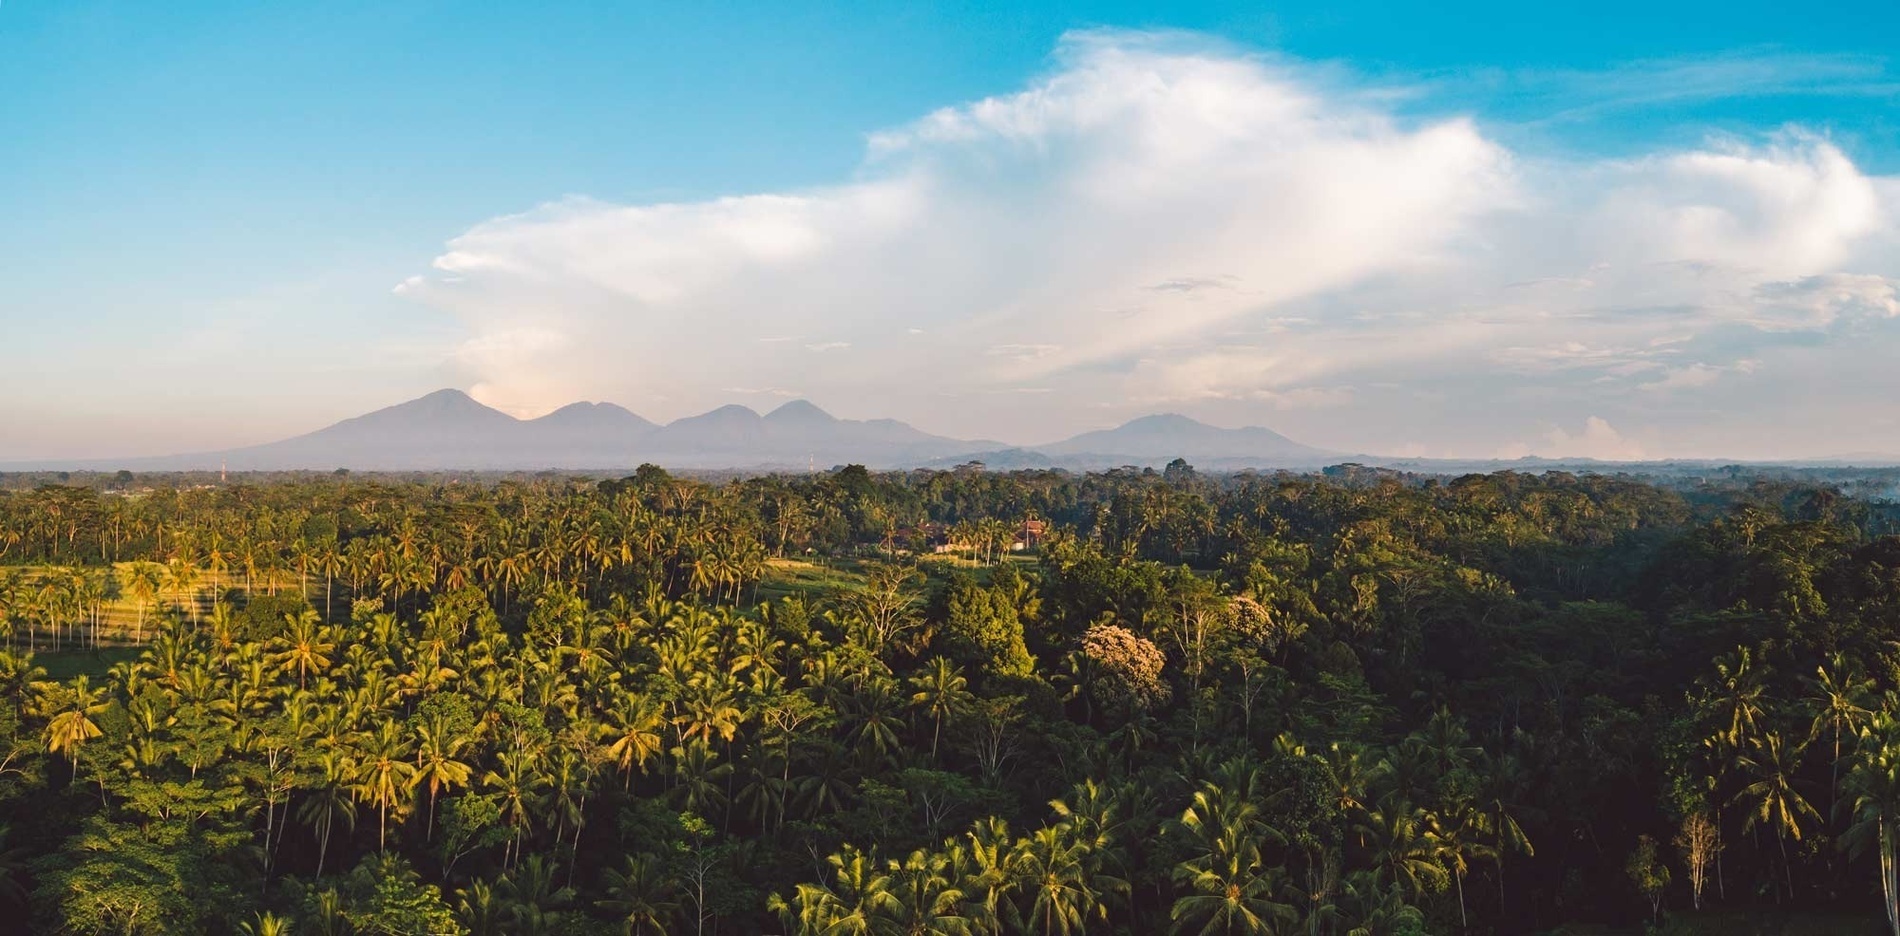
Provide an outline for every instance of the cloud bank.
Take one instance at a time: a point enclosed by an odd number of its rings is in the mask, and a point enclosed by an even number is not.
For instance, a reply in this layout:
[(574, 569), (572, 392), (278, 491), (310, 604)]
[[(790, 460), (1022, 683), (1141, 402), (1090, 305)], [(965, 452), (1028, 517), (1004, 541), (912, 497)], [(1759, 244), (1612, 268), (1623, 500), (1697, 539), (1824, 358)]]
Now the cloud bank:
[(1828, 138), (1794, 128), (1624, 159), (1515, 154), (1470, 115), (1423, 119), (1396, 111), (1392, 89), (1357, 86), (1330, 71), (1171, 34), (1088, 32), (1065, 39), (1048, 74), (1016, 93), (950, 107), (870, 136), (860, 172), (835, 186), (686, 203), (616, 205), (576, 197), (487, 222), (454, 239), (428, 272), (397, 291), (455, 316), (469, 335), (454, 353), (480, 399), (527, 415), (580, 398), (610, 398), (659, 419), (730, 403), (738, 386), (807, 396), (852, 416), (902, 416), (934, 430), (1034, 442), (1161, 408), (1231, 423), (1262, 422), (1335, 449), (1453, 454), (1790, 454), (1803, 445), (1867, 450), (1824, 419), (1776, 440), (1760, 436), (1782, 407), (1823, 403), (1842, 420), (1857, 417), (1871, 393), (1900, 389), (1883, 364), (1900, 334), (1900, 181), (1866, 174)]

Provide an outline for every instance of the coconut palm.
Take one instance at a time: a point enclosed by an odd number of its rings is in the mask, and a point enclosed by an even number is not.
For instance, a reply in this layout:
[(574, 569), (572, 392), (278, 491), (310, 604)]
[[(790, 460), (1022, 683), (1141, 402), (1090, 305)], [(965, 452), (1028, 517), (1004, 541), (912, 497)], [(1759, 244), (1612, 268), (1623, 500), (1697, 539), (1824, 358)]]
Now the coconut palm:
[(142, 561), (131, 564), (125, 578), (127, 591), (134, 599), (137, 611), (135, 641), (144, 642), (144, 623), (146, 611), (162, 591), (165, 581), (163, 567), (154, 562)]
[(1190, 891), (1175, 900), (1170, 912), (1174, 932), (1214, 936), (1218, 934), (1271, 934), (1298, 920), (1294, 906), (1276, 899), (1285, 888), (1284, 871), (1264, 864), (1260, 845), (1272, 832), (1258, 821), (1257, 801), (1240, 790), (1226, 789), (1211, 783), (1198, 790), (1177, 825), (1191, 842), (1192, 856), (1175, 867), (1173, 877)]
[(1900, 936), (1900, 718), (1882, 711), (1861, 729), (1855, 751), (1850, 757), (1842, 789), (1848, 796), (1840, 805), (1847, 807), (1852, 821), (1841, 837), (1841, 846), (1856, 858), (1870, 849), (1877, 851), (1883, 906), (1892, 936)]
[(1808, 737), (1809, 743), (1826, 734), (1831, 736), (1830, 779), (1830, 802), (1839, 789), (1843, 738), (1854, 735), (1872, 714), (1865, 706), (1875, 684), (1873, 680), (1864, 676), (1845, 654), (1837, 652), (1830, 656), (1828, 663), (1817, 667), (1807, 702), (1813, 715)]
[(328, 626), (324, 625), (315, 611), (307, 609), (298, 614), (285, 616), (285, 630), (269, 643), (275, 652), (274, 660), (281, 669), (287, 672), (294, 671), (297, 675), (299, 689), (304, 689), (308, 676), (325, 670), (332, 664), (332, 655), (337, 645), (334, 635)]
[(405, 801), (418, 767), (408, 761), (413, 749), (398, 723), (391, 721), (382, 721), (374, 731), (359, 738), (354, 746), (355, 774), (354, 793), (360, 801), (375, 807), (378, 812), (378, 851), (386, 851), (388, 818), (391, 810), (400, 810)]
[(63, 754), (76, 766), (81, 747), (88, 741), (101, 736), (102, 732), (93, 718), (104, 713), (108, 707), (106, 689), (91, 687), (88, 675), (81, 674), (69, 685), (38, 683), (42, 698), (42, 712), (48, 719), (44, 732), (47, 749), (52, 754)]
[(424, 721), (414, 727), (417, 760), (415, 771), (408, 782), (411, 787), (425, 786), (430, 794), (426, 836), (432, 839), (436, 806), (442, 793), (469, 784), (474, 767), (460, 759), (472, 740), (457, 731), (439, 716)]
[(1396, 797), (1389, 797), (1379, 807), (1366, 811), (1354, 826), (1354, 830), (1369, 849), (1375, 873), (1375, 882), (1381, 890), (1386, 884), (1395, 884), (1414, 897), (1440, 890), (1448, 883), (1449, 874), (1440, 861), (1441, 852), (1430, 831), (1428, 813)]
[(1745, 775), (1753, 779), (1734, 795), (1733, 801), (1747, 808), (1743, 831), (1766, 825), (1775, 832), (1781, 852), (1789, 895), (1793, 896), (1792, 867), (1788, 859), (1787, 839), (1802, 840), (1802, 820), (1820, 820), (1819, 815), (1799, 789), (1806, 784), (1797, 778), (1803, 745), (1786, 743), (1778, 732), (1768, 731), (1756, 740), (1751, 750), (1737, 760)]
[(775, 898), (773, 904), (787, 924), (802, 936), (896, 936), (902, 931), (895, 925), (899, 899), (892, 893), (890, 876), (874, 856), (847, 845), (842, 851), (827, 858), (833, 869), (831, 884), (798, 884), (790, 902)]
[(968, 681), (954, 663), (940, 656), (932, 659), (922, 671), (910, 678), (910, 687), (914, 690), (909, 704), (933, 721), (931, 752), (933, 761), (937, 756), (944, 722), (963, 713), (974, 699), (968, 688)]
[(1075, 841), (1068, 825), (1045, 826), (1017, 844), (1013, 863), (1027, 906), (1021, 909), (1021, 918), (1027, 931), (1045, 936), (1066, 936), (1087, 931), (1089, 919), (1107, 920), (1107, 906), (1101, 899), (1100, 885), (1120, 886), (1120, 881), (1093, 880), (1087, 871), (1088, 851), (1083, 843)]
[(356, 802), (350, 792), (350, 780), (354, 766), (342, 752), (333, 750), (319, 753), (315, 759), (315, 784), (306, 787), (307, 795), (298, 810), (299, 819), (314, 828), (319, 839), (318, 876), (322, 874), (332, 834), (339, 823), (346, 828), (353, 828), (356, 816)]
[(644, 772), (649, 761), (663, 751), (662, 731), (665, 724), (665, 715), (661, 708), (650, 696), (628, 692), (619, 695), (617, 705), (609, 711), (600, 726), (602, 737), (609, 742), (605, 753), (622, 771), (625, 784), (630, 786), (632, 773), (636, 770)]
[(673, 896), (674, 885), (659, 859), (647, 854), (626, 855), (620, 868), (610, 868), (605, 872), (606, 898), (596, 902), (596, 906), (618, 918), (630, 936), (644, 936), (648, 933), (665, 934), (668, 925), (678, 913), (679, 905)]

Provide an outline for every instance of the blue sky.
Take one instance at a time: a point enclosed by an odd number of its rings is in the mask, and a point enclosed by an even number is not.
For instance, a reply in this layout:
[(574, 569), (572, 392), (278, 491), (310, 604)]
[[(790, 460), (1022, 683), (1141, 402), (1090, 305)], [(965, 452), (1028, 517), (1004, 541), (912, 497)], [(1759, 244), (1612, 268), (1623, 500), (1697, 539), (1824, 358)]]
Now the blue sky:
[[(367, 4), (6, 2), (0, 22), (0, 458), (140, 454), (260, 442), (449, 384), (526, 415), (578, 397), (611, 399), (658, 419), (737, 400), (763, 409), (795, 393), (853, 417), (900, 416), (934, 431), (1036, 442), (1163, 408), (1228, 424), (1261, 423), (1336, 449), (1427, 453), (1787, 456), (1880, 448), (1878, 402), (1891, 399), (1894, 177), (1900, 173), (1900, 73), (1889, 59), (1900, 5), (1866, 4), (1169, 4), (705, 4)], [(1152, 220), (1194, 248), (1121, 283), (1113, 272), (1172, 249), (1130, 233)], [(1314, 226), (1341, 239), (1296, 271), (1273, 267)], [(1188, 140), (1214, 127), (1222, 147), (1188, 154), (1135, 146), (1148, 133)], [(1212, 95), (1240, 104), (1188, 127), (1174, 118)], [(1155, 183), (1164, 169), (1220, 178), (1218, 188)], [(1729, 272), (1692, 283), (1665, 272), (1687, 263)], [(1524, 297), (1561, 280), (1590, 294)], [(1391, 228), (1415, 237), (1355, 247)], [(1379, 343), (1435, 353), (1368, 354)]]

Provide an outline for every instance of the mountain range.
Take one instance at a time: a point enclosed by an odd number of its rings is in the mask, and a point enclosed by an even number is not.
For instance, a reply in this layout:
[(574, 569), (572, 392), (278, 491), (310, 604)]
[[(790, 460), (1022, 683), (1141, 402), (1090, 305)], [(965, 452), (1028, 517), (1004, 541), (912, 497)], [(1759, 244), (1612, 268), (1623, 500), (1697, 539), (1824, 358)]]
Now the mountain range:
[(897, 420), (840, 420), (804, 399), (786, 403), (764, 415), (744, 406), (730, 405), (660, 425), (612, 403), (576, 402), (535, 419), (519, 419), (482, 404), (458, 390), (449, 389), (342, 421), (311, 433), (273, 443), (225, 451), (58, 466), (83, 468), (280, 470), (349, 468), (359, 470), (620, 470), (649, 462), (676, 469), (799, 469), (857, 463), (873, 468), (946, 467), (977, 459), (995, 467), (1059, 467), (1085, 469), (1119, 465), (1160, 465), (1178, 456), (1207, 467), (1315, 467), (1338, 457), (1259, 427), (1224, 429), (1172, 414), (1142, 417), (1113, 429), (1090, 432), (1043, 446), (1024, 448), (988, 440), (960, 440), (929, 434)]

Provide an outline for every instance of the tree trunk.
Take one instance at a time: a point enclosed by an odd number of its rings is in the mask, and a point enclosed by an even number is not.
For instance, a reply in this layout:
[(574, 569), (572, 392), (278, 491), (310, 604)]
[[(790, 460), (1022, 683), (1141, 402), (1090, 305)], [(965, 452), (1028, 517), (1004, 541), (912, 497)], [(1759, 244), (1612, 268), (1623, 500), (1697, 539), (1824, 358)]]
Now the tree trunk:
[(327, 852), (327, 847), (330, 836), (331, 818), (326, 814), (325, 818), (320, 824), (320, 838), (319, 861), (317, 867), (317, 877), (321, 877)]
[(1900, 869), (1896, 865), (1896, 848), (1894, 823), (1884, 815), (1880, 821), (1880, 832), (1879, 839), (1884, 907), (1893, 936), (1900, 936)]
[(1718, 848), (1716, 852), (1716, 863), (1718, 886), (1718, 896), (1726, 902), (1724, 867), (1721, 845), (1721, 810), (1718, 804), (1715, 815), (1716, 823), (1716, 840)]

